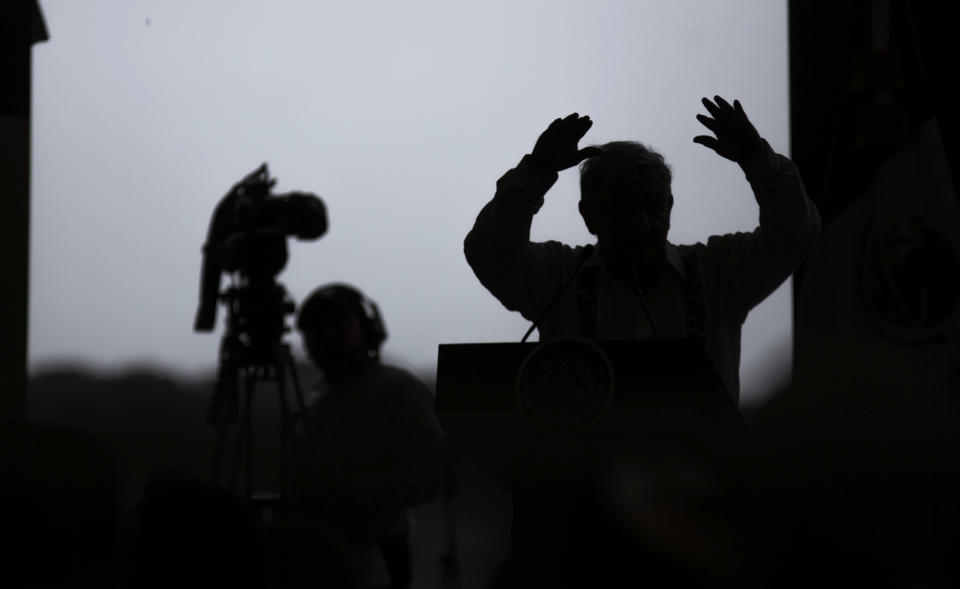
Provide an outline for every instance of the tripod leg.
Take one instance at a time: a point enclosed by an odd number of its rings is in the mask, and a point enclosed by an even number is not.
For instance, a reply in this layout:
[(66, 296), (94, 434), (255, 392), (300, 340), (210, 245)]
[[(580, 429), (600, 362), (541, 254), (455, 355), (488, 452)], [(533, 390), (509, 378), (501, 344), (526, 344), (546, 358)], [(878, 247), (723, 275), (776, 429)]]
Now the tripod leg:
[(245, 481), (245, 485), (246, 499), (249, 501), (253, 494), (254, 479), (253, 456), (253, 413), (254, 391), (256, 375), (248, 375), (247, 380), (246, 410), (245, 425), (247, 433), (245, 447), (246, 474)]
[(234, 444), (232, 460), (229, 481), (229, 487), (233, 493), (236, 491), (237, 481), (239, 477), (240, 461), (246, 438), (246, 418), (245, 411), (241, 409), (241, 414), (239, 418)]
[[(289, 448), (297, 432), (297, 427), (301, 425), (304, 433), (309, 433), (309, 423), (307, 419), (307, 411), (302, 390), (294, 361), (288, 345), (282, 344), (279, 348), (278, 378), (281, 394), (281, 412), (284, 417), (283, 448), (282, 499), (285, 503), (287, 498), (289, 480), (288, 469), (286, 457), (289, 453)], [(286, 393), (286, 371), (289, 371), (290, 379), (292, 383), (295, 396), (296, 407), (292, 410)]]
[(220, 422), (217, 426), (213, 461), (213, 480), (219, 482), (221, 474), (220, 473), (222, 465), (223, 452), (228, 425), (225, 421), (225, 419), (221, 414)]
[(441, 586), (445, 589), (458, 589), (462, 586), (460, 580), (461, 576), (458, 544), (457, 517), (459, 498), (459, 484), (458, 471), (459, 461), (455, 455), (451, 454), (445, 468), (444, 484), (441, 493), (444, 523), (445, 549), (441, 557)]
[(281, 450), (280, 454), (281, 470), (281, 483), (280, 498), (281, 506), (285, 507), (288, 488), (288, 457), (290, 442), (292, 438), (292, 433), (289, 404), (287, 400), (285, 382), (285, 373), (286, 357), (283, 351), (289, 352), (286, 348), (282, 348), (275, 364), (275, 373), (277, 385), (281, 426)]
[(238, 378), (241, 370), (238, 364), (240, 342), (236, 337), (227, 334), (222, 341), (220, 351), (220, 364), (218, 369), (217, 378), (206, 416), (207, 423), (217, 427), (213, 459), (213, 474), (212, 479), (217, 482), (221, 482), (221, 470), (223, 466), (223, 457), (229, 426), (237, 420), (237, 405), (239, 401)]
[(297, 405), (296, 410), (297, 419), (294, 423), (302, 423), (305, 431), (309, 431), (309, 424), (307, 418), (307, 411), (301, 386), (292, 354), (290, 352), (289, 347), (284, 347), (285, 356), (285, 360), (290, 372)]
[(243, 406), (239, 419), (237, 436), (230, 479), (230, 489), (237, 491), (241, 460), (245, 463), (245, 487), (249, 498), (252, 481), (252, 412), (251, 407), (253, 398), (254, 376), (248, 372), (244, 379), (244, 388), (242, 400)]

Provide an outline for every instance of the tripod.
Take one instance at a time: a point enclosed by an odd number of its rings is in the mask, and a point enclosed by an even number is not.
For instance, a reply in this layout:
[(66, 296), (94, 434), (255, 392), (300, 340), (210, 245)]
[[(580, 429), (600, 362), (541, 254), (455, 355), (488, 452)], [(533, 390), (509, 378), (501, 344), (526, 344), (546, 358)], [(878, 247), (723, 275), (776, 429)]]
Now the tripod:
[[(228, 302), (227, 330), (221, 342), (220, 363), (216, 388), (208, 411), (207, 422), (217, 427), (214, 454), (213, 479), (222, 482), (227, 433), (232, 423), (238, 425), (226, 483), (231, 490), (242, 491), (247, 500), (260, 506), (285, 508), (288, 497), (288, 454), (298, 420), (306, 427), (306, 410), (302, 391), (289, 345), (283, 341), (283, 334), (288, 331), (283, 318), (294, 309), (281, 285), (272, 283), (254, 288), (248, 285), (227, 289), (222, 298)], [(280, 430), (280, 490), (276, 494), (257, 490), (254, 471), (254, 396), (258, 383), (274, 382), (279, 404)], [(292, 384), (297, 405), (295, 413), (291, 411), (287, 388), (288, 377)], [(255, 308), (255, 313), (243, 312)], [(271, 308), (279, 313), (270, 313)]]

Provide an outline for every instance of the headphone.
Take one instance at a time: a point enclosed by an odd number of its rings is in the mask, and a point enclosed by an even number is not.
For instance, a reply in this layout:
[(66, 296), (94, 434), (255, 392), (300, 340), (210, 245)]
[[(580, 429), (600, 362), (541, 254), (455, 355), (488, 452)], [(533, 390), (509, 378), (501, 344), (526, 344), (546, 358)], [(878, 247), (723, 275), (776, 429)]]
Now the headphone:
[[(301, 308), (301, 318), (304, 309), (316, 301), (323, 299), (333, 301), (346, 306), (355, 312), (360, 321), (366, 343), (369, 350), (378, 350), (381, 345), (387, 338), (387, 332), (378, 308), (375, 302), (368, 298), (357, 288), (345, 283), (333, 283), (316, 288), (306, 299)], [(299, 317), (297, 326), (302, 329)]]

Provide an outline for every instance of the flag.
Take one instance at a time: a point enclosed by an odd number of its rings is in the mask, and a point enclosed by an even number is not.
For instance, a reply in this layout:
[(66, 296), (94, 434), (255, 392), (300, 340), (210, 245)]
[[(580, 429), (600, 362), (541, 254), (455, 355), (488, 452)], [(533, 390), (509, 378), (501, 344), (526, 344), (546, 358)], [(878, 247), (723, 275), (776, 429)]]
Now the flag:
[(864, 195), (826, 226), (815, 251), (808, 257), (804, 278), (796, 298), (796, 386), (806, 394), (830, 404), (845, 403), (866, 411), (889, 402), (894, 406), (936, 404), (949, 397), (960, 398), (960, 231), (960, 209), (936, 118), (929, 118), (902, 149), (881, 165)]

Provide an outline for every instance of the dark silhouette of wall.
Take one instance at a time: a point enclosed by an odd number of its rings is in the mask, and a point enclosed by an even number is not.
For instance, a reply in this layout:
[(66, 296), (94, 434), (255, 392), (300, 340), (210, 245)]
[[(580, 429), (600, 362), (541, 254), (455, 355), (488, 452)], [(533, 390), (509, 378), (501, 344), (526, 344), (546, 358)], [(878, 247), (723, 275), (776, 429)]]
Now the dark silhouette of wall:
[(0, 418), (22, 418), (25, 411), (28, 290), (29, 208), (31, 45), (49, 38), (36, 0), (15, 0), (5, 3), (0, 11), (0, 69), (3, 73), (4, 90), (0, 94), (0, 175), (3, 179), (2, 202), (4, 213), (0, 217), (0, 249), (3, 253), (3, 285), (0, 289), (0, 374)]

